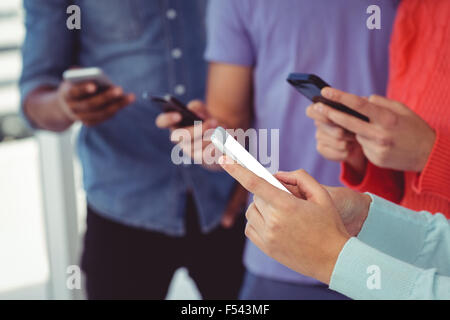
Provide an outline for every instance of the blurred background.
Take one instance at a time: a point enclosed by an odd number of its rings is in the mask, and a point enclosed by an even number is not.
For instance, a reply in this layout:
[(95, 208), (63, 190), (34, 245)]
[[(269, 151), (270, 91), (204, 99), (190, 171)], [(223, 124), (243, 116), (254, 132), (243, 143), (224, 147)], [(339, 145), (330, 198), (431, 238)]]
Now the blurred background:
[[(69, 265), (78, 265), (82, 239), (85, 228), (85, 198), (81, 183), (81, 171), (76, 157), (73, 151), (73, 143), (78, 131), (76, 127), (64, 134), (39, 133), (35, 134), (26, 128), (20, 119), (19, 110), (20, 101), (18, 83), (21, 71), (21, 61), (20, 50), (25, 34), (23, 23), (24, 15), (21, 0), (0, 0), (0, 7), (0, 299), (84, 299), (83, 290), (69, 290), (66, 285), (68, 275), (66, 271)], [(184, 268), (177, 270), (171, 284), (167, 299), (199, 299), (196, 287), (187, 274)]]

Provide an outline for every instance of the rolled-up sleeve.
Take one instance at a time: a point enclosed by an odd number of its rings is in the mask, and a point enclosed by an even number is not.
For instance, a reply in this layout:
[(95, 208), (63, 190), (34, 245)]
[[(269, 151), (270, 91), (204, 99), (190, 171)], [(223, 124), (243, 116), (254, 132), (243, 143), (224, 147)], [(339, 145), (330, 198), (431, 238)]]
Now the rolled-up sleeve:
[(67, 69), (77, 63), (77, 43), (78, 31), (68, 29), (66, 25), (66, 21), (69, 16), (66, 12), (72, 1), (66, 0), (24, 0), (26, 35), (24, 43), (22, 48), (23, 66), (20, 82), (21, 104), (21, 113), (24, 119), (30, 127), (34, 127), (23, 111), (23, 105), (26, 98), (32, 91), (41, 86), (58, 86), (61, 81), (62, 73)]

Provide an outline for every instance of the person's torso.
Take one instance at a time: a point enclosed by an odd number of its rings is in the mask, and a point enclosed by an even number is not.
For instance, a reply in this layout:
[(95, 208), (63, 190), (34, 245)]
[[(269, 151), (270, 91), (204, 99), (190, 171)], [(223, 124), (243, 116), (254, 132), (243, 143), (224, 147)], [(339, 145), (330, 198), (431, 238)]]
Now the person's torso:
[[(450, 96), (448, 89), (450, 85), (450, 27), (448, 22), (450, 13), (450, 2), (444, 0), (428, 1), (413, 0), (403, 2), (399, 7), (392, 40), (390, 54), (390, 75), (388, 89), (389, 97), (403, 103), (414, 111), (442, 136), (450, 136)], [(426, 210), (430, 212), (440, 212), (450, 217), (450, 202), (445, 198), (433, 193), (416, 191), (418, 176), (415, 172), (405, 172), (405, 187), (403, 197), (400, 204), (414, 210)]]
[[(339, 176), (340, 168), (339, 164), (325, 159), (317, 153), (316, 148), (314, 121), (306, 117), (305, 109), (311, 103), (285, 81), (290, 72), (312, 73), (317, 75), (334, 87), (359, 95), (385, 94), (388, 71), (388, 48), (392, 24), (395, 14), (397, 0), (376, 1), (381, 11), (381, 29), (369, 29), (366, 22), (370, 15), (366, 10), (374, 1), (350, 0), (344, 2), (321, 0), (312, 1), (304, 0), (258, 1), (247, 0), (241, 4), (240, 11), (243, 15), (255, 56), (254, 83), (254, 128), (279, 129), (279, 169), (285, 171), (303, 168), (325, 185), (340, 185)], [(307, 279), (269, 258), (256, 248), (253, 244), (249, 243), (246, 252), (246, 266), (255, 273), (281, 280), (309, 282), (313, 280)]]
[(232, 181), (222, 173), (214, 174), (194, 165), (175, 165), (171, 158), (173, 145), (170, 141), (168, 130), (157, 129), (155, 119), (161, 110), (143, 96), (171, 94), (186, 103), (193, 99), (204, 99), (206, 65), (203, 59), (205, 44), (205, 20), (206, 0), (185, 1), (175, 0), (74, 0), (81, 10), (81, 29), (79, 33), (79, 44), (78, 61), (80, 66), (87, 67), (93, 66), (100, 67), (115, 84), (136, 95), (136, 102), (122, 110), (111, 119), (95, 127), (81, 129), (78, 144), (79, 155), (84, 169), (84, 181), (89, 204), (98, 211), (117, 221), (136, 226), (178, 235), (183, 233), (184, 201), (188, 189), (194, 192), (203, 229), (206, 230), (217, 224), (228, 197)]

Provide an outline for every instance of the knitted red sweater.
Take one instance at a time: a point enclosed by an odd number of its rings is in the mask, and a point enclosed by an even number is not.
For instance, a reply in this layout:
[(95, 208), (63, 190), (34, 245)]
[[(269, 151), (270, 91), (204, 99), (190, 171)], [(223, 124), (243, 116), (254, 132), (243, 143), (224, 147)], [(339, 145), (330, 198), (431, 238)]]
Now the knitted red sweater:
[(436, 132), (436, 140), (427, 164), (421, 173), (403, 172), (380, 168), (369, 162), (364, 176), (357, 176), (346, 164), (342, 165), (341, 178), (344, 184), (356, 190), (372, 192), (380, 196), (414, 210), (426, 210), (433, 213), (440, 212), (450, 218), (450, 0), (407, 0), (400, 3), (395, 23), (390, 48), (390, 72), (388, 90), (388, 97), (402, 102), (413, 110), (427, 122)]

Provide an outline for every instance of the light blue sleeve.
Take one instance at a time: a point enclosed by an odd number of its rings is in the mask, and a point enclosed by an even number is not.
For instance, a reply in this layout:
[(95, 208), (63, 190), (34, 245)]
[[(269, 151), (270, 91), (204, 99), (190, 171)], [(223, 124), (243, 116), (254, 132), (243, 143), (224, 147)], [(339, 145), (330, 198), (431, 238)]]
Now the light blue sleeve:
[(435, 268), (431, 269), (423, 269), (404, 262), (375, 249), (355, 238), (351, 238), (345, 245), (339, 256), (332, 274), (330, 285), (330, 289), (337, 291), (353, 299), (397, 299), (401, 300), (406, 299), (450, 299), (450, 277), (445, 276), (438, 274)]
[(77, 31), (68, 30), (66, 23), (68, 16), (66, 12), (67, 7), (72, 4), (72, 0), (24, 0), (23, 4), (26, 12), (25, 19), (26, 33), (25, 40), (22, 47), (22, 72), (20, 80), (21, 106), (20, 112), (23, 118), (30, 128), (35, 128), (23, 112), (23, 103), (27, 96), (38, 87), (43, 86), (57, 87), (62, 80), (62, 73), (67, 69), (77, 63), (76, 55)]
[(358, 237), (349, 239), (340, 254), (331, 277), (330, 288), (355, 299), (450, 299), (450, 226), (448, 220), (441, 214), (432, 215), (427, 212), (417, 212), (401, 207), (371, 194), (372, 200), (368, 216)]
[(444, 215), (438, 213), (433, 215), (426, 211), (416, 212), (400, 206), (374, 195), (370, 194), (372, 201), (369, 211), (368, 216), (358, 236), (358, 239), (376, 249), (405, 262), (409, 263), (421, 268), (436, 268), (439, 274), (450, 276), (450, 227), (449, 222)]

